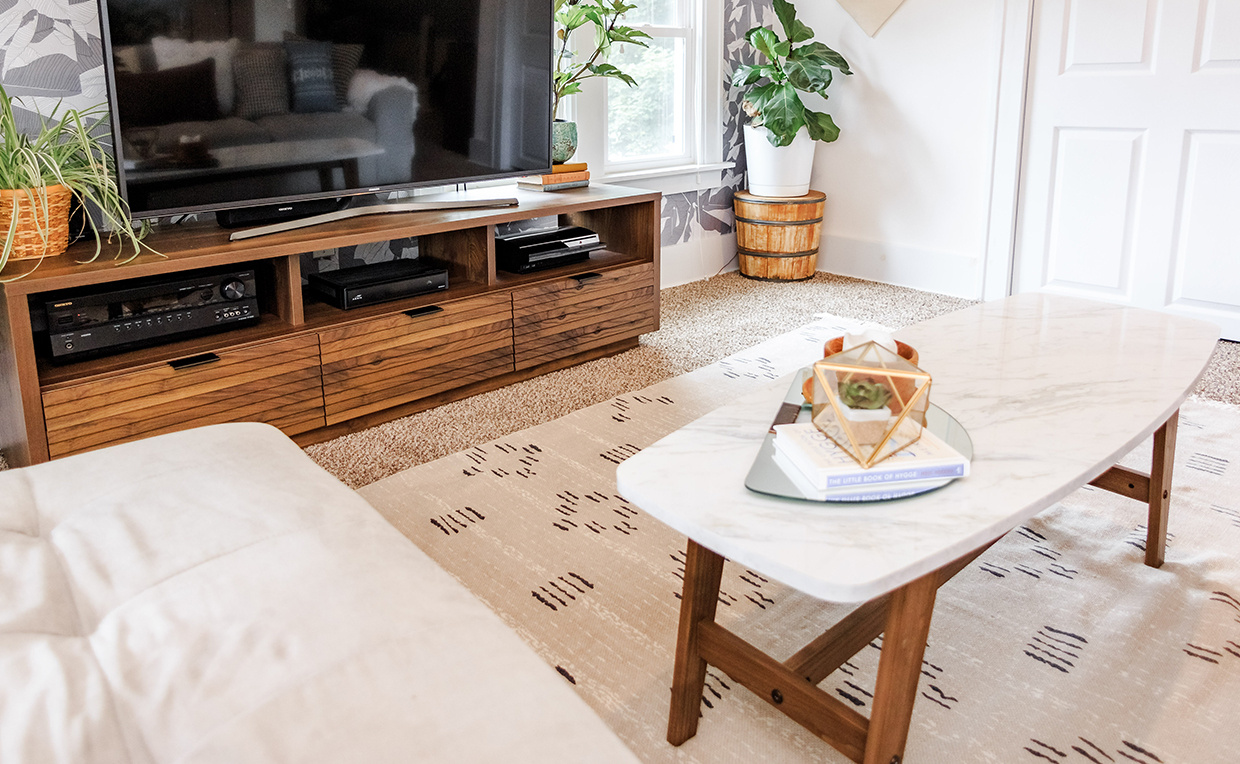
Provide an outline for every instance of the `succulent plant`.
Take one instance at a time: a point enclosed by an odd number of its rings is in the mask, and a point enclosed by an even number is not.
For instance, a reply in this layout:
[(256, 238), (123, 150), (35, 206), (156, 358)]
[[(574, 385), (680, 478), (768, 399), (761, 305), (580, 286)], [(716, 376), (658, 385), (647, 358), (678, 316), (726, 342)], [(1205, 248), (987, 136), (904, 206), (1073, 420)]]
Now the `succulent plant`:
[(841, 383), (839, 387), (840, 400), (848, 408), (874, 410), (885, 407), (892, 396), (891, 390), (881, 382), (866, 379)]

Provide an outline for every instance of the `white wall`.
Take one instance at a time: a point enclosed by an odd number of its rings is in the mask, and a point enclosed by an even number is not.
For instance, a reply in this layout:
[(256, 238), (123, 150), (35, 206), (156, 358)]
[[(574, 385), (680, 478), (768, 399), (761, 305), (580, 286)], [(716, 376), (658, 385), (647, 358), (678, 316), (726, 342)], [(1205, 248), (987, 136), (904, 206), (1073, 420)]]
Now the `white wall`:
[(835, 79), (826, 109), (843, 131), (836, 143), (818, 145), (812, 185), (828, 195), (818, 269), (970, 298), (980, 297), (989, 203), (1000, 46), (1002, 0), (906, 0), (874, 38), (869, 38), (834, 0), (801, 0), (797, 5), (800, 18), (815, 30), (816, 38), (843, 53), (856, 74)]

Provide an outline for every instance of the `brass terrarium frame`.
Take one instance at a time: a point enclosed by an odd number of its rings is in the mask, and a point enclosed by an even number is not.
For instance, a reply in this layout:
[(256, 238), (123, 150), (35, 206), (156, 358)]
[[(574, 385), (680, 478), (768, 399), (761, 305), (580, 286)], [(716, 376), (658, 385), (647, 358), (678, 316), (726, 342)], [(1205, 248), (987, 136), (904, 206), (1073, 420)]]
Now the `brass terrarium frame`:
[[(816, 362), (813, 366), (815, 385), (812, 419), (816, 427), (845, 451), (863, 468), (867, 469), (920, 439), (922, 429), (925, 425), (925, 417), (931, 384), (931, 375), (888, 349), (871, 341)], [(871, 453), (866, 457), (843, 411), (837, 388), (828, 381), (827, 374), (835, 374), (837, 385), (858, 376), (884, 378), (893, 400), (899, 403), (900, 411)], [(884, 449), (904, 422), (908, 420), (911, 412), (918, 427), (916, 436), (883, 454)], [(818, 424), (818, 416), (826, 406), (830, 406), (841, 429), (847, 437), (848, 443), (843, 442)], [(905, 381), (904, 385), (897, 384), (897, 381)]]

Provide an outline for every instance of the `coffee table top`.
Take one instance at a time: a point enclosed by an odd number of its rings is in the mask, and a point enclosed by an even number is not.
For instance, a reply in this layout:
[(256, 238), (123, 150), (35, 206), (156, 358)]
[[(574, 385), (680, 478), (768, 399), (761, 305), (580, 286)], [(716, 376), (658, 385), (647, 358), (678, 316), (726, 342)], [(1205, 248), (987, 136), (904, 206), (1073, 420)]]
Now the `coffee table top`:
[(886, 593), (987, 544), (1109, 469), (1177, 410), (1203, 372), (1220, 334), (1214, 325), (1167, 314), (1051, 295), (1025, 294), (972, 307), (901, 330), (896, 337), (918, 349), (921, 367), (933, 374), (932, 401), (957, 418), (971, 434), (975, 453), (970, 476), (930, 494), (891, 502), (859, 504), (820, 504), (765, 496), (746, 490), (743, 482), (789, 385), (788, 377), (712, 412), (628, 459), (616, 470), (619, 492), (643, 510), (715, 552), (809, 594), (829, 601), (858, 602)]

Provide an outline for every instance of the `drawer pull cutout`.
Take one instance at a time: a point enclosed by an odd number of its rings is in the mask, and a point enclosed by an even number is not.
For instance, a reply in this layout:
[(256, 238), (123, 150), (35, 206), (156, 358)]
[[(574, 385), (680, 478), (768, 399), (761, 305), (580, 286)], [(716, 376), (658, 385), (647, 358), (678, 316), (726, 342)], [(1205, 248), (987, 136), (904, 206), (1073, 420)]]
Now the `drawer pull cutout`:
[(443, 308), (439, 306), (425, 306), (427, 307), (418, 308), (403, 312), (405, 315), (411, 318), (418, 318), (432, 315), (443, 312)]
[(593, 272), (569, 277), (577, 282), (577, 289), (580, 289), (584, 287), (586, 283), (603, 278), (602, 274)]
[(167, 362), (169, 366), (178, 371), (217, 362), (221, 360), (219, 356), (213, 353), (205, 353), (198, 355), (179, 359)]

